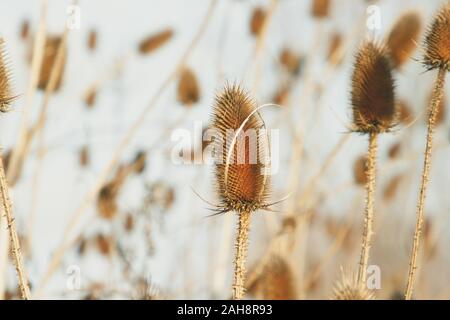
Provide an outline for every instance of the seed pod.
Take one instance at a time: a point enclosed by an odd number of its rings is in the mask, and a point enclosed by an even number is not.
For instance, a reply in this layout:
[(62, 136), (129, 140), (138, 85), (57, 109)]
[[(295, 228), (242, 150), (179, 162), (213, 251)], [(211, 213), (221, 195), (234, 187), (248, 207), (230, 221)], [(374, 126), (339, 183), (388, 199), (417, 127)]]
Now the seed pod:
[[(239, 212), (252, 212), (265, 206), (269, 195), (269, 182), (268, 176), (263, 174), (264, 170), (263, 163), (269, 152), (263, 148), (264, 144), (259, 130), (264, 126), (259, 114), (255, 111), (256, 105), (247, 94), (238, 85), (226, 86), (222, 93), (216, 97), (213, 114), (212, 128), (216, 130), (218, 136), (213, 140), (218, 163), (215, 168), (217, 190), (221, 203), (221, 212), (234, 211)], [(231, 141), (235, 141), (233, 147)]]
[(200, 97), (199, 87), (197, 79), (193, 71), (188, 68), (184, 68), (180, 75), (178, 86), (178, 98), (179, 102), (187, 106), (197, 103)]
[[(38, 84), (38, 88), (41, 90), (45, 90), (50, 80), (50, 77), (55, 64), (57, 55), (58, 49), (62, 41), (62, 36), (50, 36), (45, 40), (44, 54)], [(62, 65), (57, 76), (57, 80), (53, 91), (58, 91), (61, 85), (65, 66), (66, 56), (66, 48), (62, 48), (64, 49)]]
[(357, 53), (352, 80), (351, 100), (353, 111), (353, 121), (356, 132), (367, 133), (382, 133), (390, 130), (394, 126), (395, 110), (394, 81), (392, 75), (391, 63), (384, 46), (375, 44), (371, 42), (365, 42)]
[(367, 157), (365, 156), (360, 156), (355, 162), (353, 167), (354, 175), (354, 180), (357, 185), (366, 185), (368, 181), (367, 178), (366, 172), (367, 168)]
[(416, 12), (408, 12), (400, 17), (392, 29), (387, 39), (386, 43), (390, 51), (394, 67), (397, 68), (401, 67), (410, 57), (416, 48), (417, 39), (419, 38), (422, 26), (420, 15)]
[(92, 51), (96, 49), (97, 45), (97, 34), (96, 30), (92, 30), (89, 32), (88, 39), (87, 43), (88, 49)]
[(146, 163), (146, 153), (143, 151), (139, 151), (135, 156), (134, 160), (133, 160), (132, 164), (134, 167), (134, 171), (138, 174), (142, 173), (145, 169)]
[(274, 255), (267, 263), (260, 274), (249, 286), (248, 291), (258, 299), (271, 300), (292, 300), (296, 299), (295, 279), (293, 271), (286, 259), (278, 255)]
[(21, 39), (26, 40), (28, 38), (29, 34), (30, 27), (29, 20), (24, 20), (22, 23), (20, 31), (20, 35)]
[(87, 107), (92, 108), (94, 105), (96, 101), (97, 95), (97, 90), (96, 88), (92, 88), (88, 90), (85, 96), (84, 100)]
[(118, 210), (116, 201), (117, 201), (118, 190), (115, 184), (111, 182), (102, 187), (97, 198), (97, 209), (100, 216), (106, 219), (113, 219), (116, 215)]
[(252, 34), (252, 35), (257, 36), (259, 35), (264, 25), (266, 17), (266, 13), (264, 9), (260, 7), (258, 7), (254, 9), (250, 22), (250, 30)]
[(446, 3), (439, 11), (436, 17), (427, 32), (425, 40), (425, 47), (424, 64), (428, 70), (435, 69), (444, 69), (448, 71), (450, 70), (450, 3)]
[(143, 54), (148, 54), (163, 46), (166, 43), (172, 38), (174, 33), (172, 29), (167, 29), (154, 34), (153, 34), (147, 37), (141, 41), (138, 48), (140, 53)]
[(401, 144), (399, 143), (395, 143), (390, 147), (388, 152), (388, 156), (390, 159), (394, 159), (398, 157), (401, 151)]
[(284, 66), (287, 71), (293, 75), (297, 75), (299, 73), (300, 67), (300, 56), (289, 49), (285, 48), (286, 49), (283, 49), (280, 55), (280, 63)]
[(313, 17), (318, 18), (324, 18), (328, 17), (330, 9), (330, 0), (313, 0), (312, 5), (311, 14), (312, 12)]
[(90, 161), (89, 148), (85, 145), (80, 149), (79, 154), (79, 162), (81, 167), (86, 167), (88, 166)]

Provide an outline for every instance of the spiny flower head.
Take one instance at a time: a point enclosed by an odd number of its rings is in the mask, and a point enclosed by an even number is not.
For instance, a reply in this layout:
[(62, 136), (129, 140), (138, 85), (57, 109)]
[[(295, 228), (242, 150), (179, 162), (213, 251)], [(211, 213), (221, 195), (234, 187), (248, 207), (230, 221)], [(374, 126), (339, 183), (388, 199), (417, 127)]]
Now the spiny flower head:
[(428, 70), (437, 69), (444, 69), (450, 72), (450, 1), (439, 10), (439, 11), (433, 22), (429, 28), (425, 40), (425, 53), (423, 62)]
[(374, 300), (375, 298), (374, 294), (368, 289), (364, 285), (360, 285), (357, 283), (357, 279), (355, 275), (351, 274), (347, 275), (342, 272), (342, 277), (340, 281), (336, 284), (333, 290), (333, 300)]
[(361, 47), (356, 55), (356, 59), (352, 79), (351, 102), (353, 111), (353, 117), (354, 131), (364, 133), (380, 133), (389, 131), (394, 126), (395, 114), (394, 80), (392, 74), (392, 65), (385, 46), (371, 42), (366, 42)]
[(4, 41), (1, 37), (0, 40), (0, 112), (4, 113), (10, 111), (12, 102), (17, 98), (12, 94), (11, 80), (11, 74), (9, 69), (7, 56)]
[(215, 167), (216, 185), (221, 207), (217, 209), (218, 213), (222, 213), (230, 211), (243, 212), (251, 212), (267, 206), (266, 202), (269, 195), (269, 177), (263, 173), (265, 168), (263, 163), (268, 154), (268, 147), (265, 149), (263, 139), (267, 139), (260, 131), (264, 126), (262, 119), (256, 109), (256, 104), (243, 89), (236, 85), (226, 85), (223, 91), (216, 97), (213, 109), (213, 118), (211, 127), (215, 132), (213, 146), (217, 163)]

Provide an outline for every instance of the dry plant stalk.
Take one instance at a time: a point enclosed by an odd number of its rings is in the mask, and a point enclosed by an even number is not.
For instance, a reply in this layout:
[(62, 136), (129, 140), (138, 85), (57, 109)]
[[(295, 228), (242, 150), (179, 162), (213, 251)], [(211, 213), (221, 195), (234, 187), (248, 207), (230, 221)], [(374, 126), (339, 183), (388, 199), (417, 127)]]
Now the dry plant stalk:
[(366, 177), (367, 175), (366, 192), (366, 202), (363, 237), (362, 241), (358, 275), (358, 283), (361, 287), (365, 285), (367, 268), (373, 230), (375, 181), (376, 167), (377, 141), (378, 134), (389, 131), (392, 127), (395, 116), (395, 108), (394, 85), (391, 62), (385, 46), (376, 44), (372, 42), (365, 42), (357, 53), (352, 80), (351, 103), (352, 101), (354, 131), (369, 135), (369, 143), (367, 156)]
[(421, 31), (422, 25), (420, 15), (416, 12), (409, 12), (402, 15), (395, 24), (389, 34), (386, 43), (390, 51), (394, 67), (398, 69), (409, 59), (416, 47), (416, 43)]
[[(269, 178), (264, 173), (265, 168), (261, 157), (267, 156), (266, 148), (262, 145), (258, 130), (263, 127), (263, 122), (258, 112), (255, 104), (243, 90), (237, 85), (227, 86), (216, 98), (213, 113), (213, 119), (211, 127), (215, 129), (214, 150), (217, 162), (215, 170), (217, 192), (221, 203), (214, 209), (217, 215), (231, 211), (237, 212), (239, 218), (234, 265), (233, 299), (243, 299), (245, 290), (245, 276), (246, 270), (245, 266), (248, 246), (248, 238), (251, 214), (259, 209), (268, 209), (267, 200), (269, 196)], [(246, 135), (256, 134), (255, 141), (249, 137), (247, 144)], [(254, 149), (255, 145), (259, 147)]]
[(417, 214), (411, 255), (405, 297), (406, 301), (411, 299), (414, 286), (415, 275), (417, 267), (417, 259), (424, 216), (424, 207), (426, 191), (429, 179), (429, 174), (432, 150), (434, 129), (437, 116), (438, 108), (443, 98), (446, 73), (450, 70), (450, 3), (447, 3), (441, 8), (428, 31), (425, 40), (425, 54), (423, 64), (427, 70), (439, 69), (431, 101), (429, 107), (428, 129), (427, 134), (423, 169), (419, 194), (417, 209)]
[[(0, 152), (0, 181), (1, 203), (2, 210), (6, 216), (6, 220), (8, 224), (9, 236), (11, 244), (12, 254), (14, 263), (18, 276), (18, 282), (22, 298), (27, 300), (30, 299), (30, 294), (28, 282), (24, 269), (21, 255), (19, 237), (18, 237), (12, 212), (8, 185), (6, 180), (2, 157)], [(0, 112), (6, 112), (10, 109), (10, 105), (14, 99), (11, 88), (10, 81), (10, 74), (7, 62), (4, 44), (4, 40), (0, 38)]]

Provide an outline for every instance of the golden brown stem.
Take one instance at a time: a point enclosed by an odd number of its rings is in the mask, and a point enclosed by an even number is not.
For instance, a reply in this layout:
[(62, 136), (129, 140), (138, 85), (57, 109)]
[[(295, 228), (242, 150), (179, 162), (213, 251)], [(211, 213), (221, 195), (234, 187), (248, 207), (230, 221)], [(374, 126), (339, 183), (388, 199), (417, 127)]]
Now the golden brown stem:
[(376, 166), (377, 142), (377, 133), (370, 133), (369, 138), (366, 173), (367, 177), (366, 192), (367, 192), (366, 199), (366, 204), (364, 222), (364, 227), (359, 267), (358, 278), (358, 285), (365, 285), (366, 281), (366, 273), (368, 264), (370, 247), (371, 247), (371, 238), (373, 234), (374, 199)]
[(238, 232), (236, 238), (236, 247), (234, 265), (234, 279), (232, 296), (234, 300), (240, 300), (244, 297), (245, 289), (245, 278), (246, 270), (245, 266), (248, 248), (248, 244), (250, 221), (250, 212), (242, 212), (238, 215), (239, 217), (238, 228)]
[(6, 181), (2, 157), (0, 153), (0, 179), (1, 207), (3, 210), (7, 220), (12, 251), (13, 259), (18, 276), (18, 280), (22, 298), (26, 300), (30, 299), (30, 293), (27, 279), (25, 274), (21, 257), (20, 249), (20, 245), (16, 230), (14, 221), (11, 210), (11, 203), (9, 197), (8, 186)]
[(421, 232), (422, 232), (422, 225), (424, 213), (423, 214), (426, 191), (429, 179), (429, 173), (432, 150), (433, 135), (437, 113), (439, 104), (440, 104), (443, 98), (445, 81), (446, 69), (440, 69), (436, 80), (432, 98), (430, 103), (429, 112), (427, 137), (424, 161), (417, 210), (416, 223), (413, 241), (412, 253), (411, 254), (407, 285), (405, 295), (406, 300), (411, 300), (414, 283), (415, 273), (417, 267), (417, 257), (419, 249)]

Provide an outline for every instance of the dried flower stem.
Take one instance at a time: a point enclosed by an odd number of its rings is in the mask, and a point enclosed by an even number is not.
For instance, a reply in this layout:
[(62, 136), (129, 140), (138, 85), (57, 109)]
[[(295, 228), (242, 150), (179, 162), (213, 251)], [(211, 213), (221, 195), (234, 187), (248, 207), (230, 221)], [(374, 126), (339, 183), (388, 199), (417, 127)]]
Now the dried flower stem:
[(369, 136), (369, 143), (367, 159), (367, 166), (366, 173), (368, 180), (366, 187), (367, 196), (366, 197), (366, 203), (362, 244), (358, 275), (358, 285), (365, 285), (367, 268), (371, 243), (371, 238), (373, 234), (374, 199), (375, 183), (376, 165), (377, 143), (377, 133), (372, 132)]
[(444, 94), (445, 76), (447, 71), (445, 69), (441, 68), (436, 79), (435, 86), (430, 104), (427, 138), (424, 161), (422, 176), (418, 201), (416, 223), (413, 241), (412, 253), (411, 254), (409, 271), (408, 275), (408, 279), (405, 296), (405, 300), (411, 300), (413, 288), (414, 286), (415, 272), (417, 268), (417, 258), (420, 242), (420, 238), (422, 230), (422, 224), (424, 216), (424, 206), (426, 191), (429, 179), (430, 162), (431, 160), (433, 136), (434, 130), (438, 107), (442, 99)]
[(239, 213), (238, 232), (236, 238), (236, 246), (235, 257), (234, 266), (235, 264), (234, 274), (233, 291), (232, 295), (234, 300), (240, 300), (244, 297), (245, 289), (245, 284), (244, 286), (246, 269), (245, 266), (248, 248), (248, 244), (250, 221), (251, 212), (243, 212)]
[(21, 257), (20, 249), (20, 245), (18, 237), (16, 230), (14, 221), (11, 210), (11, 205), (9, 197), (8, 186), (6, 181), (2, 157), (0, 153), (0, 180), (1, 206), (5, 214), (8, 225), (9, 234), (14, 262), (18, 277), (19, 286), (21, 293), (22, 298), (25, 300), (30, 300), (30, 293), (27, 279), (25, 274)]

